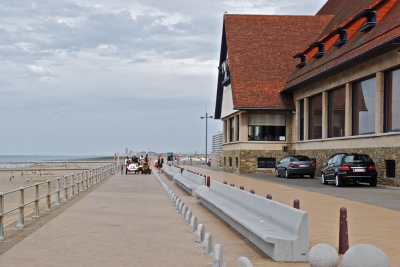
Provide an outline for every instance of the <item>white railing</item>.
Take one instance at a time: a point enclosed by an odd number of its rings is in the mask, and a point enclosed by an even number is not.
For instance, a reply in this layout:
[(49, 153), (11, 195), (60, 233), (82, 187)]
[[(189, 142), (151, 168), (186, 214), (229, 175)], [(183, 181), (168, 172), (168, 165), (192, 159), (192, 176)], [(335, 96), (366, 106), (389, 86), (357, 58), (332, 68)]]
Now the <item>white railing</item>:
[[(32, 219), (40, 219), (39, 206), (39, 201), (46, 198), (45, 212), (51, 212), (51, 196), (55, 194), (55, 199), (54, 206), (61, 206), (61, 202), (67, 202), (70, 199), (81, 192), (85, 191), (94, 185), (111, 175), (117, 173), (120, 168), (122, 169), (122, 164), (121, 166), (111, 163), (97, 168), (85, 170), (80, 172), (67, 175), (43, 182), (20, 188), (6, 192), (0, 192), (0, 241), (4, 241), (4, 216), (18, 210), (18, 217), (16, 225), (16, 228), (25, 228), (24, 220), (25, 216), (25, 207), (33, 203), (33, 214)], [(5, 198), (8, 195), (19, 192), (20, 205), (7, 211), (4, 210)], [(31, 189), (35, 189), (35, 198), (26, 202), (25, 195), (25, 191)], [(40, 196), (40, 185), (46, 186), (46, 192), (44, 195)], [(55, 191), (51, 192), (51, 186), (55, 184)], [(63, 188), (61, 188), (61, 181), (63, 181)], [(63, 199), (61, 200), (62, 191), (63, 193)]]

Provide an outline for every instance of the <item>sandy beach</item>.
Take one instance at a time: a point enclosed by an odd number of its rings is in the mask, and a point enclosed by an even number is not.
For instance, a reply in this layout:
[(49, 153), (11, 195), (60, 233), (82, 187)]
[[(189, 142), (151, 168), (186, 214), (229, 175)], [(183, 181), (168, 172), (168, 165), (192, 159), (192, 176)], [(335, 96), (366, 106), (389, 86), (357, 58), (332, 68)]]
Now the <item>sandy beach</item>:
[[(24, 202), (27, 203), (34, 200), (36, 191), (35, 186), (36, 183), (41, 183), (39, 190), (39, 197), (43, 196), (47, 194), (47, 187), (43, 184), (48, 180), (52, 180), (68, 175), (79, 173), (85, 170), (96, 168), (110, 163), (105, 161), (99, 162), (81, 162), (50, 162), (31, 164), (32, 166), (28, 167), (14, 168), (0, 168), (0, 192), (5, 193), (19, 189), (19, 188), (32, 186), (24, 191)], [(4, 195), (4, 211), (6, 212), (19, 206), (20, 196), (19, 190), (16, 192)], [(6, 226), (16, 222), (18, 214), (16, 210), (4, 217), (4, 225)], [(33, 212), (33, 204), (30, 204), (25, 207), (25, 217)], [(47, 204), (44, 198), (39, 203), (41, 209)], [(57, 183), (53, 182), (51, 184), (51, 191), (54, 192)], [(64, 188), (64, 179), (61, 179), (61, 188)], [(52, 206), (55, 200), (55, 195), (52, 195)], [(61, 198), (64, 196), (61, 193)]]

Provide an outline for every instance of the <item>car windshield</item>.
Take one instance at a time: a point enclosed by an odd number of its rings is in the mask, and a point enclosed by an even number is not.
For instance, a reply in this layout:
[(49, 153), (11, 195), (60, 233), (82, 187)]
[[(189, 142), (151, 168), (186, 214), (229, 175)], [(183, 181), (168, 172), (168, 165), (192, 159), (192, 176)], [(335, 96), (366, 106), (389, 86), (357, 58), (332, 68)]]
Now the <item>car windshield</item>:
[(291, 162), (304, 161), (311, 161), (311, 159), (309, 157), (305, 156), (294, 156), (291, 158)]
[(344, 157), (344, 162), (349, 163), (363, 163), (372, 162), (372, 159), (367, 155), (348, 155)]

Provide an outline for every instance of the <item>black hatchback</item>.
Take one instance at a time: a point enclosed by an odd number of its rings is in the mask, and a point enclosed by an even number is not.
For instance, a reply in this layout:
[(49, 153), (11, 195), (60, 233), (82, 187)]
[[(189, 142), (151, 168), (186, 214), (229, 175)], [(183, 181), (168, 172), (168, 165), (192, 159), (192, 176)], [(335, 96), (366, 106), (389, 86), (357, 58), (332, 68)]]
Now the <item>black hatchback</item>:
[(324, 163), (324, 167), (321, 174), (321, 183), (326, 184), (329, 182), (334, 182), (337, 187), (342, 186), (347, 183), (352, 183), (357, 185), (361, 182), (364, 183), (368, 183), (374, 188), (377, 184), (377, 173), (375, 165), (372, 159), (367, 154), (351, 153), (339, 153), (331, 156), (327, 163)]
[(307, 156), (299, 155), (290, 155), (292, 156), (287, 156), (282, 159), (276, 163), (276, 167), (275, 169), (277, 177), (283, 176), (287, 178), (295, 175), (299, 175), (302, 177), (309, 174), (310, 178), (314, 178), (315, 174), (316, 166), (316, 162), (312, 160)]

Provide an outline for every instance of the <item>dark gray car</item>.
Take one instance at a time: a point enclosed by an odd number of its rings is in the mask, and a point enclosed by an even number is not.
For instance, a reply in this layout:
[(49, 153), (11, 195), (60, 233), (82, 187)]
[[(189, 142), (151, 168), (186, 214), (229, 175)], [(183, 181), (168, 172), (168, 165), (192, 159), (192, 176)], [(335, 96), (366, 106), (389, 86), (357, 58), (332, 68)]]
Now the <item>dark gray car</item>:
[(316, 169), (316, 162), (312, 160), (307, 156), (299, 155), (292, 155), (285, 157), (276, 164), (275, 172), (277, 177), (281, 177), (280, 176), (288, 178), (295, 175), (302, 177), (307, 174), (310, 178), (314, 178)]

